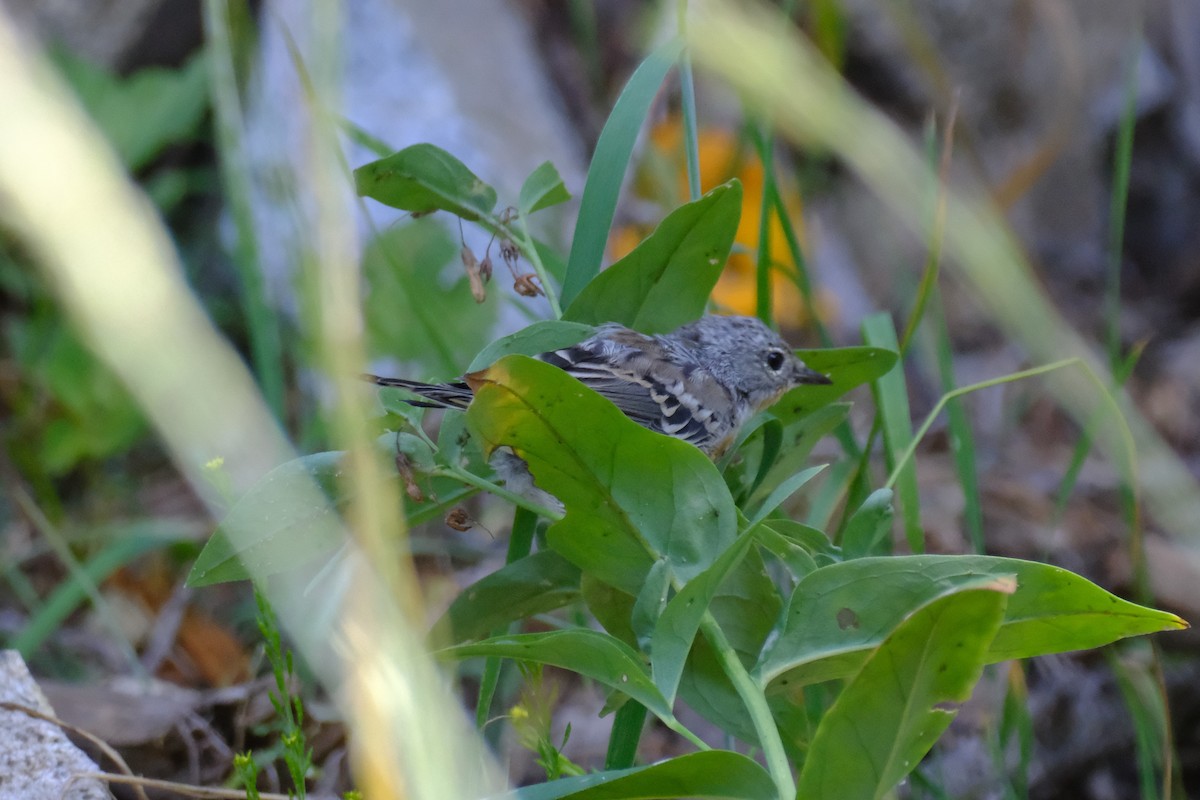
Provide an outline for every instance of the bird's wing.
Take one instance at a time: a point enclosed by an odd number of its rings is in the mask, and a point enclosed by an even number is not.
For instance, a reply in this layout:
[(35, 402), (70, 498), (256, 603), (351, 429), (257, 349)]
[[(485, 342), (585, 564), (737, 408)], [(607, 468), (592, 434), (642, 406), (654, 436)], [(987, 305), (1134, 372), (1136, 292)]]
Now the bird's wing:
[(623, 358), (611, 352), (601, 352), (578, 345), (541, 355), (541, 359), (560, 368), (615, 404), (630, 419), (651, 430), (678, 438), (705, 449), (714, 442), (715, 436), (710, 427), (715, 420), (699, 408), (695, 398), (683, 390), (683, 372), (676, 376), (665, 376), (667, 380), (651, 375), (651, 370), (645, 369), (644, 356), (636, 353), (626, 353)]

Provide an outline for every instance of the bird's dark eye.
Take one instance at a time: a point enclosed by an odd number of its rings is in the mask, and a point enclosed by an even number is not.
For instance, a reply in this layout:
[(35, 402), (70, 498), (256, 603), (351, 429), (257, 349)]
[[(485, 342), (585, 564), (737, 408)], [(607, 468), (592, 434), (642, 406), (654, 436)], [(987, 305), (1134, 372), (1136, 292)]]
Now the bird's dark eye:
[(768, 353), (766, 360), (766, 364), (771, 371), (778, 372), (783, 368), (786, 360), (785, 354), (781, 351), (777, 350), (773, 350)]

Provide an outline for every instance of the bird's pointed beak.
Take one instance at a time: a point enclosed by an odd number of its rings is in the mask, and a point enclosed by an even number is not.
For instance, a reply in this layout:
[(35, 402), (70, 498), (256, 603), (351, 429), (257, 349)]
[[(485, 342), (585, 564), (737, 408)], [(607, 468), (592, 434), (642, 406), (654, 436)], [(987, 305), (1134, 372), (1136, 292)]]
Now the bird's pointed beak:
[(829, 385), (834, 382), (826, 375), (811, 369), (806, 366), (802, 365), (797, 370), (796, 382), (799, 384), (824, 385)]

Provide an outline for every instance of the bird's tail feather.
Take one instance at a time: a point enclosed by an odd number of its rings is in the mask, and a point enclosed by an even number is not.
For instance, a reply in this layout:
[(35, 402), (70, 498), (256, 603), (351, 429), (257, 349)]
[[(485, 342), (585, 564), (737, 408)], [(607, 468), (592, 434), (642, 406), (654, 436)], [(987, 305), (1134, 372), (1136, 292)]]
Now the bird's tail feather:
[(438, 384), (433, 384), (397, 378), (383, 377), (370, 374), (363, 374), (362, 379), (380, 386), (404, 389), (423, 398), (430, 402), (409, 401), (412, 406), (434, 407), (462, 409), (467, 407), (473, 398), (473, 394), (469, 386), (462, 381)]

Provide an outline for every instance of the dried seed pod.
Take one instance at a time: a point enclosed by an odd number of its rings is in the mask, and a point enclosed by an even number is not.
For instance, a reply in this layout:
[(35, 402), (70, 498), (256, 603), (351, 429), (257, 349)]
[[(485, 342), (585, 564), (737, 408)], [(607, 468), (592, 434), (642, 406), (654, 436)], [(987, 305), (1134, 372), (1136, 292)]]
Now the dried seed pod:
[(475, 526), (475, 521), (466, 511), (462, 506), (456, 506), (449, 511), (446, 516), (444, 521), (446, 525), (456, 531), (463, 532), (470, 530)]
[(415, 471), (411, 459), (405, 453), (397, 452), (395, 459), (396, 468), (404, 484), (406, 493), (410, 499), (417, 503), (425, 500), (425, 495), (417, 484), (415, 478)]
[[(477, 303), (483, 303), (486, 299), (486, 291), (485, 286), (486, 280), (483, 276), (480, 263), (471, 249), (464, 244), (460, 252), (460, 256), (467, 273), (473, 297)], [(489, 266), (489, 278), (490, 276), (490, 264)]]
[(514, 290), (520, 295), (526, 297), (536, 297), (545, 293), (537, 282), (537, 276), (534, 272), (515, 276), (514, 283)]

